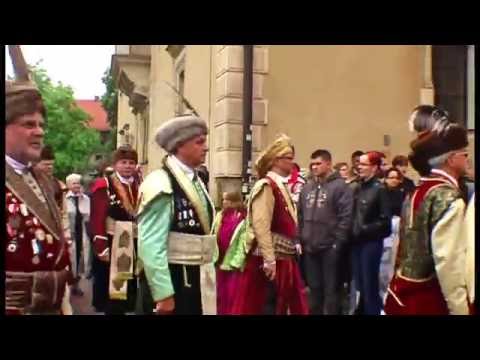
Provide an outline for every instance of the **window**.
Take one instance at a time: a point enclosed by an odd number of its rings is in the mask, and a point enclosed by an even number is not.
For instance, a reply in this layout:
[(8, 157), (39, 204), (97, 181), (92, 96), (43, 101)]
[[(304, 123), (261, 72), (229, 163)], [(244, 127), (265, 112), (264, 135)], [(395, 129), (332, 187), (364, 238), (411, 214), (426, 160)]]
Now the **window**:
[(435, 92), (435, 105), (436, 105), (448, 111), (451, 119), (467, 127), (467, 100), (468, 96), (467, 85), (469, 75), (467, 71), (467, 53), (468, 47), (464, 45), (456, 45), (454, 46), (432, 46), (432, 53), (433, 80)]
[(174, 84), (179, 94), (175, 95), (175, 116), (183, 115), (186, 109), (182, 98), (185, 94), (185, 65), (186, 51), (186, 47), (182, 45), (177, 47), (179, 49), (174, 54), (175, 56), (172, 55), (173, 60), (174, 78)]
[(185, 83), (185, 72), (183, 69), (178, 75), (178, 82), (177, 80), (178, 85), (177, 88), (181, 96), (178, 96), (177, 103), (177, 115), (181, 115), (184, 114), (185, 108), (183, 100)]
[(475, 46), (473, 45), (468, 46), (467, 63), (467, 129), (471, 130), (475, 130), (475, 57)]

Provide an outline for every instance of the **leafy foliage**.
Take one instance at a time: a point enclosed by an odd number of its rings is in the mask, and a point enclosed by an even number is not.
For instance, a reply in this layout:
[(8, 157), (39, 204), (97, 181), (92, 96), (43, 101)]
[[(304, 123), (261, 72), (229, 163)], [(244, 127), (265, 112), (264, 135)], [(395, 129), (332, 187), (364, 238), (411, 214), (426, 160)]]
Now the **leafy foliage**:
[(51, 145), (55, 153), (55, 175), (60, 179), (64, 179), (69, 174), (73, 172), (82, 174), (88, 170), (90, 158), (94, 154), (105, 151), (105, 147), (101, 142), (99, 133), (95, 130), (87, 127), (88, 118), (88, 114), (76, 106), (73, 91), (70, 86), (66, 86), (61, 83), (53, 84), (44, 69), (39, 68), (38, 65), (33, 68), (32, 75), (33, 79), (36, 83), (42, 95), (47, 112), (47, 116), (45, 134), (45, 143)]

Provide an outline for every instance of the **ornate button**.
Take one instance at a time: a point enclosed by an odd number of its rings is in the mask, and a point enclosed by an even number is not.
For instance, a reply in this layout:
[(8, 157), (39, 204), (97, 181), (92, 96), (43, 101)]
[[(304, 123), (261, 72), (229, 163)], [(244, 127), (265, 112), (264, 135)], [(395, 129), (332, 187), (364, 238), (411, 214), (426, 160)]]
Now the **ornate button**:
[(22, 203), (21, 205), (20, 203), (20, 211), (23, 216), (26, 217), (29, 215), (28, 210), (26, 205)]
[(17, 249), (17, 243), (15, 242), (10, 242), (7, 247), (7, 251), (11, 252), (12, 253), (16, 251)]

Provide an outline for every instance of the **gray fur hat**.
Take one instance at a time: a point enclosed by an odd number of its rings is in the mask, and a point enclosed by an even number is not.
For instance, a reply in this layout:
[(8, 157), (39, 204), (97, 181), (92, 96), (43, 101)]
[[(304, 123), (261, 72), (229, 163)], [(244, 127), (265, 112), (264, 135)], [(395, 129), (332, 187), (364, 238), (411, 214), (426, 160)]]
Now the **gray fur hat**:
[(203, 135), (207, 135), (208, 131), (206, 122), (197, 116), (189, 115), (187, 116), (179, 116), (169, 120), (162, 124), (156, 131), (155, 140), (160, 147), (164, 148), (169, 153), (173, 153), (178, 145), (196, 136)]

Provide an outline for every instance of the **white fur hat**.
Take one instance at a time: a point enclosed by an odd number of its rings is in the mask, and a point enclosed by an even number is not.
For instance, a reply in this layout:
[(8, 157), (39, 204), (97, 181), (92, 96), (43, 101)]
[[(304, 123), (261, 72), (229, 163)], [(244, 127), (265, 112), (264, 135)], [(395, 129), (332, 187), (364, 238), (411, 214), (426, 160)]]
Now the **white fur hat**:
[(169, 120), (164, 123), (157, 129), (155, 137), (156, 142), (169, 153), (173, 153), (178, 145), (196, 136), (203, 135), (207, 135), (208, 131), (206, 122), (197, 116), (189, 115), (185, 116), (179, 116)]

